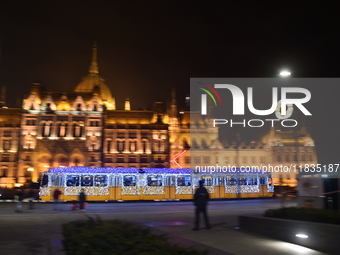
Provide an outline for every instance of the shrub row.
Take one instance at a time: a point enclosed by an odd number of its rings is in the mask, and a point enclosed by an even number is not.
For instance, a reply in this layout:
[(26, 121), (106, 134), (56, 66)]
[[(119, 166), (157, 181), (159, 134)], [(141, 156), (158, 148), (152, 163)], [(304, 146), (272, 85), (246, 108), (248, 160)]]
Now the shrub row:
[(63, 243), (67, 255), (104, 255), (108, 254), (112, 255), (116, 254), (123, 255), (134, 255), (138, 254), (145, 255), (165, 255), (176, 255), (180, 254), (187, 255), (196, 255), (207, 254), (206, 251), (199, 251), (193, 248), (186, 248), (170, 243), (165, 235), (159, 235), (151, 234), (149, 229), (138, 226), (131, 223), (124, 222), (117, 220), (103, 221), (99, 218), (95, 219), (89, 216), (88, 220), (84, 220), (74, 221), (63, 225)]
[(323, 223), (336, 224), (340, 224), (340, 216), (337, 212), (319, 209), (311, 208), (306, 208), (300, 207), (302, 208), (294, 207), (288, 207), (286, 208), (274, 209), (270, 209), (265, 212), (264, 215), (266, 217), (270, 217), (287, 219), (294, 220), (307, 221)]

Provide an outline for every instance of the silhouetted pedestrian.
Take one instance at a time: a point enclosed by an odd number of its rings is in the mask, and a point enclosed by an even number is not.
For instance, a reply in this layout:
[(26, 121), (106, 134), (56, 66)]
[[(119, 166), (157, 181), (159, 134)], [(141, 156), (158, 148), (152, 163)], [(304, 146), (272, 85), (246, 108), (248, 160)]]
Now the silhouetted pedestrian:
[(28, 206), (30, 210), (33, 210), (34, 208), (34, 201), (36, 197), (36, 191), (32, 188), (31, 188), (28, 190), (27, 197), (29, 201), (29, 206)]
[(16, 193), (15, 198), (15, 199), (17, 202), (17, 204), (15, 212), (20, 213), (22, 213), (22, 203), (24, 195), (24, 193), (22, 189), (20, 188), (19, 188)]
[(196, 191), (194, 195), (194, 203), (196, 207), (195, 214), (195, 228), (194, 226), (193, 230), (199, 230), (199, 219), (200, 213), (203, 213), (204, 218), (205, 222), (206, 229), (210, 229), (210, 227), (207, 214), (207, 203), (209, 199), (209, 194), (207, 190), (203, 185), (204, 184), (204, 180), (200, 180), (199, 183), (199, 187)]
[(60, 202), (59, 198), (62, 193), (58, 187), (54, 192), (53, 195), (54, 202), (53, 203), (53, 210), (59, 210), (59, 202)]
[(85, 210), (86, 196), (85, 191), (84, 193), (84, 189), (81, 189), (80, 193), (79, 194), (79, 209), (81, 210)]

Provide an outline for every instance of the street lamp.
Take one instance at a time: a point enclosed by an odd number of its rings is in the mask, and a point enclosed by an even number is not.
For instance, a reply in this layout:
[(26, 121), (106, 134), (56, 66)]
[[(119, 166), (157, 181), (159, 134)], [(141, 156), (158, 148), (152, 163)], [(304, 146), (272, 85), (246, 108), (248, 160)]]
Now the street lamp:
[(291, 72), (287, 71), (289, 70), (284, 70), (282, 71), (281, 71), (279, 75), (282, 77), (286, 78), (291, 76)]

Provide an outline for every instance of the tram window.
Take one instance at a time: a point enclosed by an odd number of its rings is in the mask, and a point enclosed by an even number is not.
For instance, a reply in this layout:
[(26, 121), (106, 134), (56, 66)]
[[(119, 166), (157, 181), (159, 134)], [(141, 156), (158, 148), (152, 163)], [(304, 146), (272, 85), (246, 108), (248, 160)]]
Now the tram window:
[(52, 176), (52, 186), (58, 186), (58, 177), (56, 176)]
[(46, 175), (43, 175), (41, 183), (42, 188), (43, 187), (47, 187), (48, 185), (48, 175), (44, 174)]
[(67, 175), (66, 180), (66, 185), (69, 186), (79, 186), (79, 176), (77, 175)]
[(94, 177), (94, 186), (99, 187), (107, 186), (107, 176), (105, 175), (97, 175), (95, 176)]
[(147, 178), (148, 186), (162, 186), (162, 177), (160, 176), (148, 176)]
[(93, 176), (85, 175), (87, 176), (81, 176), (81, 186), (93, 186)]
[(124, 186), (136, 186), (136, 176), (124, 176)]
[(247, 179), (247, 185), (257, 185), (257, 181), (256, 180), (258, 179), (250, 177), (248, 178)]
[(228, 177), (226, 180), (226, 185), (229, 186), (233, 186), (237, 185), (237, 179), (236, 178), (232, 178)]
[(191, 186), (191, 177), (189, 176), (178, 176), (177, 181), (177, 186)]
[(65, 185), (63, 183), (63, 177), (61, 176), (52, 176), (52, 186), (59, 187), (57, 186), (61, 186)]
[(212, 186), (213, 184), (213, 180), (211, 176), (205, 176), (201, 178), (204, 180), (204, 186)]
[(239, 178), (239, 183), (238, 181), (239, 185), (247, 185), (247, 179), (245, 178)]
[(264, 177), (258, 179), (260, 179), (260, 185), (266, 185), (267, 184), (266, 179), (267, 178), (262, 178)]

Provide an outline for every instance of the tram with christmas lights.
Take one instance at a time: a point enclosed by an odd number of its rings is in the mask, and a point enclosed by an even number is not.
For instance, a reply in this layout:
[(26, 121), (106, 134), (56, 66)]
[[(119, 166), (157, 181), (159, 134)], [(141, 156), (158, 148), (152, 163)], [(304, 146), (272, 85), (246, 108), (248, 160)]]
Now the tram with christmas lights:
[(144, 169), (132, 168), (68, 167), (50, 169), (50, 170), (43, 173), (40, 191), (40, 198), (44, 201), (53, 201), (53, 191), (59, 187), (62, 193), (60, 199), (64, 201), (70, 201), (78, 198), (81, 189), (84, 189), (87, 196), (87, 201), (115, 201), (138, 200), (154, 200), (158, 201), (175, 200), (185, 200), (192, 199), (199, 180), (204, 180), (204, 184), (210, 194), (211, 199), (236, 198), (245, 198), (268, 197), (273, 196), (274, 188), (271, 182), (271, 174), (263, 170), (255, 169), (250, 172), (243, 172), (239, 169), (230, 170), (222, 173), (196, 172), (192, 169), (170, 168), (148, 168)]

